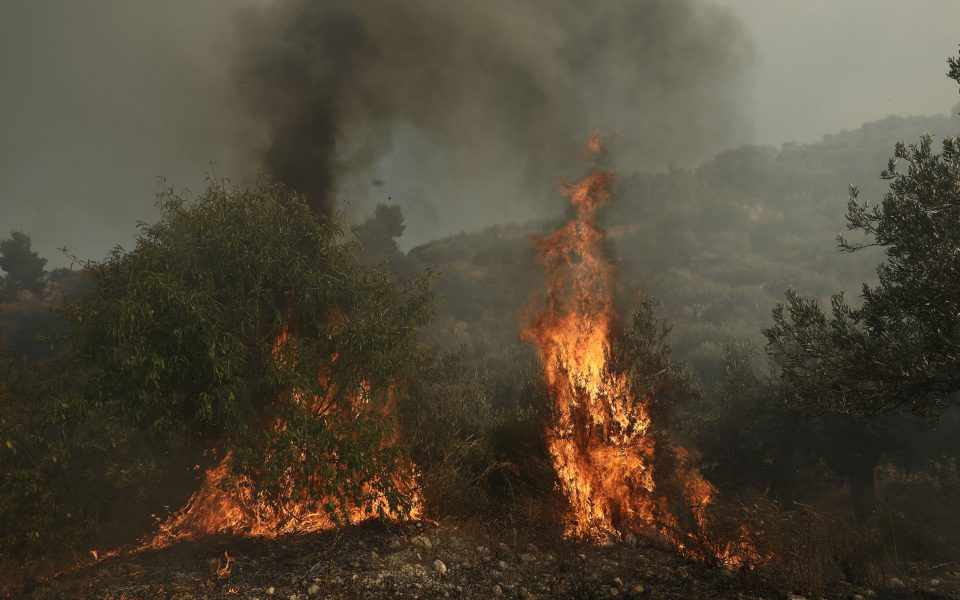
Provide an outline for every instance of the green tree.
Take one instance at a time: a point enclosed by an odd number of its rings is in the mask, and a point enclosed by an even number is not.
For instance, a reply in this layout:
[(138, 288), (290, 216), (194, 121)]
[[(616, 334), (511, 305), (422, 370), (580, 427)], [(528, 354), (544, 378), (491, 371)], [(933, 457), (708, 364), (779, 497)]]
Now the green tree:
[(24, 289), (39, 292), (41, 287), (47, 261), (32, 250), (30, 237), (20, 231), (13, 231), (10, 238), (0, 241), (0, 267), (6, 274), (2, 286), (9, 291), (15, 291)]
[(249, 190), (213, 184), (192, 203), (169, 190), (160, 196), (161, 219), (156, 225), (142, 226), (134, 250), (115, 249), (107, 260), (84, 265), (91, 291), (66, 309), (72, 355), (81, 369), (91, 372), (87, 402), (134, 425), (159, 444), (185, 437), (229, 455), (232, 472), (251, 478), (257, 492), (277, 503), (296, 500), (322, 506), (335, 515), (352, 503), (364, 504), (375, 496), (387, 498), (392, 508), (404, 510), (407, 499), (388, 475), (396, 471), (399, 452), (383, 409), (392, 395), (400, 394), (419, 357), (414, 340), (419, 327), (429, 316), (430, 294), (426, 277), (398, 285), (383, 271), (358, 265), (353, 244), (343, 243), (340, 222), (312, 214), (304, 198), (263, 182)]
[[(829, 315), (815, 302), (788, 290), (786, 302), (773, 310), (773, 326), (765, 330), (769, 351), (781, 366), (787, 392), (799, 405), (816, 414), (837, 414), (844, 425), (844, 438), (852, 442), (848, 473), (855, 502), (863, 513), (875, 501), (873, 471), (890, 439), (887, 416), (907, 412), (933, 419), (960, 400), (960, 140), (954, 136), (944, 139), (941, 153), (934, 153), (931, 137), (924, 135), (916, 145), (897, 144), (895, 154), (881, 175), (890, 187), (879, 206), (863, 202), (853, 187), (848, 207), (848, 228), (865, 236), (861, 243), (839, 238), (840, 246), (851, 253), (869, 247), (881, 247), (887, 258), (877, 269), (878, 284), (863, 286), (861, 307), (851, 307), (840, 293), (833, 296)], [(951, 58), (949, 76), (960, 83), (960, 58)]]
[[(877, 269), (879, 284), (863, 287), (863, 305), (853, 309), (840, 294), (834, 296), (829, 316), (815, 302), (788, 291), (787, 302), (774, 310), (774, 326), (765, 331), (770, 349), (783, 365), (784, 377), (811, 399), (844, 413), (871, 415), (902, 408), (927, 417), (960, 400), (960, 236), (960, 139), (950, 136), (943, 141), (941, 154), (934, 153), (931, 137), (924, 135), (916, 145), (897, 144), (894, 157), (880, 176), (889, 182), (889, 191), (878, 206), (861, 201), (853, 187), (848, 209), (848, 228), (865, 234), (866, 242), (856, 243), (840, 238), (841, 248), (851, 252), (879, 245), (888, 257)], [(960, 58), (950, 60), (950, 75), (960, 83)]]

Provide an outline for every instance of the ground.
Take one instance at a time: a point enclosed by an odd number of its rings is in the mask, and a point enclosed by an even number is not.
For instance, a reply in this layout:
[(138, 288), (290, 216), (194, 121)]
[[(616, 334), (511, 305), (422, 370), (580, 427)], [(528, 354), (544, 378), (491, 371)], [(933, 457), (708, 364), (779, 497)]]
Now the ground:
[[(628, 537), (623, 542), (601, 545), (559, 540), (542, 548), (515, 539), (507, 527), (496, 534), (448, 524), (414, 523), (404, 527), (372, 522), (333, 532), (277, 539), (213, 538), (101, 561), (43, 581), (14, 597), (43, 599), (94, 598), (109, 600), (169, 599), (184, 600), (216, 599), (271, 600), (418, 598), (553, 598), (734, 599), (793, 599), (804, 596), (796, 590), (785, 590), (771, 577), (759, 571), (737, 572), (692, 561), (656, 541)], [(960, 599), (960, 564), (938, 566), (935, 572), (926, 567), (922, 576), (891, 578), (870, 587), (838, 583), (806, 598), (883, 599)]]

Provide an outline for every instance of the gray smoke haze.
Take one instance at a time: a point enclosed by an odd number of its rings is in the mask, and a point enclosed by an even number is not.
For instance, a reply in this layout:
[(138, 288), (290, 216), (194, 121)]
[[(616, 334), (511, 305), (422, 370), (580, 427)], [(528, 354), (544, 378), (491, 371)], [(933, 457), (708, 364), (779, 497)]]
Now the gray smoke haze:
[(154, 199), (158, 176), (165, 176), (172, 185), (198, 190), (211, 161), (233, 176), (256, 170), (263, 131), (236, 96), (230, 76), (236, 27), (226, 3), (182, 0), (157, 3), (104, 0), (78, 2), (71, 0), (11, 0), (0, 3), (0, 190), (0, 237), (7, 237), (11, 229), (23, 229), (54, 268), (70, 262), (55, 249), (64, 245), (83, 258), (101, 258), (115, 243), (129, 247), (137, 220), (155, 221)]
[(158, 175), (176, 187), (201, 188), (210, 162), (217, 162), (217, 172), (243, 184), (262, 169), (309, 195), (320, 211), (342, 206), (350, 218), (363, 219), (378, 201), (401, 204), (408, 221), (404, 247), (446, 234), (559, 212), (564, 202), (555, 191), (558, 180), (575, 174), (577, 153), (592, 129), (614, 135), (613, 152), (623, 170), (654, 169), (673, 163), (690, 165), (750, 136), (744, 107), (753, 50), (733, 13), (699, 0), (606, 0), (584, 4), (575, 0), (456, 2), (437, 0), (272, 0), (172, 0), (161, 3), (137, 3), (124, 0), (8, 0), (0, 9), (0, 71), (5, 79), (0, 112), (0, 235), (23, 228), (54, 267), (69, 262), (54, 249), (65, 245), (82, 257), (99, 258), (114, 244), (129, 246), (136, 221), (154, 221), (153, 199)]
[(408, 216), (407, 244), (497, 221), (529, 218), (556, 204), (555, 183), (575, 162), (579, 148), (593, 128), (615, 135), (614, 155), (623, 169), (655, 169), (674, 163), (690, 165), (749, 136), (746, 115), (741, 112), (752, 50), (738, 22), (729, 11), (692, 0), (598, 1), (586, 6), (578, 0), (491, 1), (475, 3), (428, 0), (391, 1), (284, 0), (245, 12), (240, 19), (240, 47), (234, 72), (238, 88), (254, 114), (267, 127), (268, 145), (262, 152), (266, 172), (306, 194), (318, 212), (334, 212), (343, 201), (359, 217), (377, 201), (400, 203)]

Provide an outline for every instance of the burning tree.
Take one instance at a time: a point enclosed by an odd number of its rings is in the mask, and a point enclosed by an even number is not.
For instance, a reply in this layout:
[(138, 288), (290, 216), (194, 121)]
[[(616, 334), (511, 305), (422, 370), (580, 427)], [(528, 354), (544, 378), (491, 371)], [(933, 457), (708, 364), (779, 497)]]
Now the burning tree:
[[(633, 327), (622, 344), (614, 345), (614, 270), (602, 247), (605, 233), (596, 222), (596, 212), (610, 199), (615, 173), (596, 169), (579, 182), (563, 186), (577, 215), (558, 229), (536, 241), (547, 274), (548, 287), (540, 310), (523, 332), (537, 344), (553, 403), (553, 415), (545, 430), (560, 489), (569, 501), (570, 511), (565, 523), (568, 535), (598, 539), (631, 530), (666, 536), (682, 549), (704, 558), (718, 558), (732, 565), (741, 561), (736, 544), (725, 544), (721, 550), (709, 541), (707, 511), (716, 491), (690, 464), (684, 451), (667, 444), (655, 429), (650, 409), (657, 386), (631, 375), (627, 355), (648, 343), (662, 344), (664, 335), (649, 318), (650, 309), (638, 311)], [(594, 157), (603, 149), (596, 135), (589, 142), (585, 153)], [(671, 366), (658, 359), (659, 377)], [(641, 360), (664, 356), (655, 352), (640, 356)]]
[(134, 250), (115, 249), (106, 261), (85, 264), (93, 290), (66, 311), (74, 330), (69, 337), (76, 360), (91, 374), (87, 400), (100, 413), (130, 424), (162, 449), (170, 439), (185, 438), (212, 452), (222, 461), (209, 470), (203, 488), (164, 530), (170, 535), (193, 535), (219, 530), (265, 533), (281, 531), (307, 519), (326, 521), (372, 511), (405, 514), (411, 509), (410, 467), (399, 448), (391, 416), (392, 405), (418, 360), (414, 337), (429, 313), (429, 288), (425, 277), (396, 285), (385, 272), (358, 265), (353, 246), (343, 242), (340, 222), (312, 213), (303, 197), (264, 182), (249, 190), (213, 184), (193, 202), (169, 190), (160, 195), (161, 221), (141, 228)]

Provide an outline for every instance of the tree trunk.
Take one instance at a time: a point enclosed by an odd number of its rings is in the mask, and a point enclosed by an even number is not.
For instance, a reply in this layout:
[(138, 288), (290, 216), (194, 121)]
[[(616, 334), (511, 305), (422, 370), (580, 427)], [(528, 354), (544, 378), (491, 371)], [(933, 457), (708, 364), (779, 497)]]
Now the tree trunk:
[(876, 493), (875, 470), (877, 460), (870, 457), (864, 457), (863, 460), (858, 460), (852, 464), (848, 477), (850, 488), (851, 501), (855, 515), (862, 520), (869, 518), (873, 513), (876, 507)]

